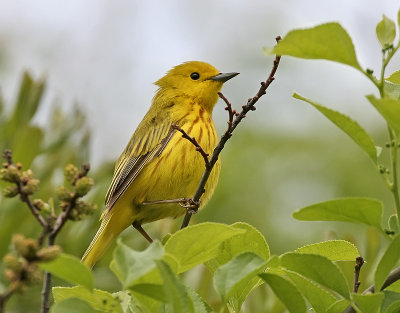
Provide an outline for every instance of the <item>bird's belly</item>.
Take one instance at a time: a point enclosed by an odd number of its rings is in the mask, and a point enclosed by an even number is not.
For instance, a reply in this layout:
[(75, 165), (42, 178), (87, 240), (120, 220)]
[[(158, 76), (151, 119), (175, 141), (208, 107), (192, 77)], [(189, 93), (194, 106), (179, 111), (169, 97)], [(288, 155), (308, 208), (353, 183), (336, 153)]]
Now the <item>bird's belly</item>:
[[(178, 131), (172, 138), (162, 153), (147, 165), (142, 171), (134, 182), (129, 188), (136, 189), (133, 193), (137, 195), (131, 203), (135, 212), (135, 220), (141, 224), (151, 222), (160, 219), (170, 217), (175, 218), (182, 215), (186, 212), (185, 208), (175, 203), (164, 204), (142, 205), (143, 202), (193, 197), (205, 169), (205, 163), (202, 157), (193, 144), (183, 138)], [(190, 135), (195, 137), (207, 153), (211, 154), (216, 144), (217, 139), (214, 127), (210, 124), (208, 133), (204, 127), (202, 132), (199, 127), (192, 127)], [(216, 186), (220, 169), (220, 164), (218, 160), (207, 182), (205, 189), (206, 190), (201, 199), (201, 204), (200, 208), (204, 206), (211, 196)], [(138, 186), (144, 186), (143, 190), (137, 190)], [(199, 137), (199, 133), (207, 134)], [(127, 194), (133, 194), (128, 190)]]

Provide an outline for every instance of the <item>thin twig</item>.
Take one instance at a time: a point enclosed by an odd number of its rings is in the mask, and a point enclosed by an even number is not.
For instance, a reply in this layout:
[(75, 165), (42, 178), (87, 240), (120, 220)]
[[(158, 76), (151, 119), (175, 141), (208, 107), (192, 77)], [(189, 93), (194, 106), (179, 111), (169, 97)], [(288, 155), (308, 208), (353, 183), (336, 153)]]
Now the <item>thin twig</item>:
[[(382, 286), (380, 290), (381, 291), (385, 289), (392, 284), (397, 281), (400, 280), (400, 266), (391, 271), (391, 272), (386, 279)], [(375, 291), (375, 287), (376, 286), (372, 285), (362, 292), (362, 294), (367, 294), (376, 292)], [(351, 306), (349, 306), (342, 312), (345, 313), (356, 313), (355, 309)]]
[[(48, 224), (44, 218), (42, 217), (37, 209), (33, 204), (30, 199), (29, 195), (23, 190), (23, 183), (19, 179), (17, 183), (16, 181), (15, 183), (18, 189), (18, 192), (22, 201), (27, 204), (28, 207), (36, 219), (44, 229), (47, 229), (49, 225)], [(3, 155), (3, 156), (6, 160), (8, 165), (12, 165), (15, 166), (15, 165), (12, 159), (12, 154), (11, 150), (4, 150)]]
[[(212, 170), (219, 157), (219, 155), (224, 147), (225, 144), (229, 139), (237, 126), (250, 110), (255, 110), (255, 105), (259, 98), (266, 94), (266, 90), (273, 81), (280, 61), (280, 56), (276, 54), (272, 69), (266, 81), (261, 82), (261, 86), (256, 95), (248, 100), (247, 104), (242, 106), (242, 111), (239, 113), (233, 113), (230, 103), (221, 93), (219, 95), (225, 102), (227, 104), (229, 115), (228, 127), (215, 148), (209, 162), (210, 166), (205, 169), (194, 195), (192, 199), (193, 205), (198, 207), (200, 203), (200, 199), (205, 190), (204, 188)], [(186, 214), (180, 229), (187, 227), (191, 219), (191, 215), (197, 211), (193, 206), (186, 211)], [(282, 39), (279, 35), (276, 39), (277, 43)], [(233, 119), (233, 115), (236, 117)]]
[(209, 156), (209, 154), (205, 152), (203, 148), (201, 146), (197, 141), (195, 137), (191, 137), (187, 134), (185, 130), (183, 130), (180, 126), (176, 124), (172, 124), (171, 126), (172, 128), (177, 130), (182, 133), (182, 137), (186, 139), (192, 143), (196, 148), (196, 152), (197, 151), (200, 153), (204, 160), (206, 168), (208, 168), (210, 167), (210, 163), (208, 158)]
[(356, 263), (354, 271), (354, 275), (353, 290), (354, 293), (357, 293), (360, 285), (359, 277), (361, 268), (362, 267), (364, 263), (364, 259), (360, 256), (356, 258)]
[(14, 292), (14, 289), (12, 288), (10, 288), (2, 294), (0, 294), (0, 313), (3, 313), (4, 311), (5, 304), (7, 301), (11, 296)]

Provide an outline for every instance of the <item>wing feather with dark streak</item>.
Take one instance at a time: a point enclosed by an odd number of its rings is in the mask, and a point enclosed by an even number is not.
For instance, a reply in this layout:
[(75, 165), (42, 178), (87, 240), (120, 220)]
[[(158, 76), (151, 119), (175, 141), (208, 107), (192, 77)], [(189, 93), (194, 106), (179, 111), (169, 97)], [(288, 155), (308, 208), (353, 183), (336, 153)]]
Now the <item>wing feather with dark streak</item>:
[(116, 165), (111, 184), (106, 195), (106, 207), (103, 215), (108, 213), (112, 208), (116, 202), (138, 175), (143, 168), (156, 157), (160, 155), (176, 131), (167, 123), (162, 123), (160, 127), (152, 127), (146, 134), (141, 134), (140, 125)]

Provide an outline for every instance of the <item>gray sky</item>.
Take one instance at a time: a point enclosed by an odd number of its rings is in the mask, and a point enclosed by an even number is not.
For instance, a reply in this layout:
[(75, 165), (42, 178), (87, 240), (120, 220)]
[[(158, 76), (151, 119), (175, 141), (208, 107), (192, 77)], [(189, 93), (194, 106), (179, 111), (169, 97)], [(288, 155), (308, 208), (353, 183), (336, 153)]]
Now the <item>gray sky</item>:
[[(237, 107), (253, 95), (271, 67), (272, 57), (266, 57), (261, 53), (262, 46), (272, 46), (276, 35), (285, 35), (290, 29), (308, 27), (331, 21), (340, 21), (353, 39), (361, 66), (379, 69), (380, 48), (375, 38), (375, 27), (383, 14), (396, 20), (400, 0), (324, 0), (248, 1), (224, 0), (182, 1), (86, 0), (56, 1), (52, 0), (32, 1), (0, 0), (0, 55), (3, 59), (0, 70), (0, 85), (7, 102), (14, 102), (18, 79), (25, 68), (31, 70), (36, 77), (45, 73), (49, 79), (45, 105), (37, 121), (44, 124), (53, 99), (61, 99), (66, 110), (77, 100), (87, 113), (93, 132), (92, 150), (96, 153), (93, 161), (117, 158), (149, 106), (155, 90), (153, 83), (171, 67), (187, 60), (202, 60), (210, 63), (222, 71), (236, 71), (242, 73), (224, 87), (224, 93)], [(315, 132), (324, 122), (312, 108), (291, 98), (293, 91), (351, 115), (368, 129), (381, 121), (362, 96), (373, 89), (370, 83), (349, 67), (322, 61), (309, 61), (284, 58), (270, 93), (259, 105), (259, 111), (247, 123), (277, 131)], [(224, 127), (225, 114), (222, 103), (214, 110), (217, 129)], [(400, 63), (398, 57), (388, 72), (398, 69)]]

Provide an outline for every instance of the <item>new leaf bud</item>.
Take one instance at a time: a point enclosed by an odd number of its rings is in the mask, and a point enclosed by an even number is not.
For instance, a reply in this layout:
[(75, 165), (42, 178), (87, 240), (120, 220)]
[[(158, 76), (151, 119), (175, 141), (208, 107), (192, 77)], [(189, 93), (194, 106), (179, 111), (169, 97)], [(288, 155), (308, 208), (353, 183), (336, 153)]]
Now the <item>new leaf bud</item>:
[(15, 165), (11, 164), (6, 168), (2, 168), (0, 171), (0, 179), (4, 180), (5, 181), (15, 183), (19, 181), (21, 176), (20, 172)]
[(72, 184), (75, 179), (76, 176), (78, 172), (78, 170), (76, 166), (72, 164), (67, 164), (64, 170), (64, 175), (66, 180), (71, 184)]
[(75, 190), (76, 194), (81, 197), (85, 195), (89, 192), (93, 185), (93, 179), (89, 177), (82, 177), (76, 181)]
[(54, 259), (60, 255), (62, 251), (60, 247), (56, 245), (52, 246), (51, 246), (40, 249), (37, 253), (37, 256), (39, 260), (45, 262), (54, 260)]
[(16, 196), (17, 194), (18, 196), (18, 187), (16, 186), (8, 186), (4, 188), (2, 192), (4, 197), (11, 198)]

